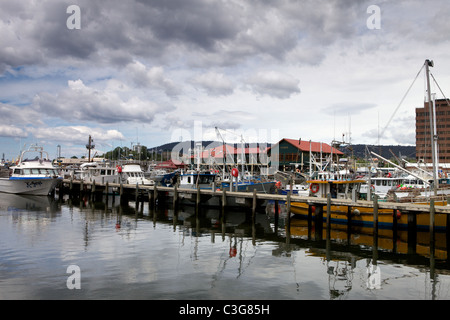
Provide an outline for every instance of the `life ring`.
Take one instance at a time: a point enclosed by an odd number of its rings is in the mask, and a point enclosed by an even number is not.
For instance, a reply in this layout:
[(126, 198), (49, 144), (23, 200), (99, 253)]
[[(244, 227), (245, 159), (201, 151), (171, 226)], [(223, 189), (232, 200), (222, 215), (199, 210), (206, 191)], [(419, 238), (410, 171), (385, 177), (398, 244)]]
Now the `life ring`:
[(310, 185), (310, 189), (312, 193), (317, 193), (319, 190), (319, 185), (316, 183), (314, 183)]

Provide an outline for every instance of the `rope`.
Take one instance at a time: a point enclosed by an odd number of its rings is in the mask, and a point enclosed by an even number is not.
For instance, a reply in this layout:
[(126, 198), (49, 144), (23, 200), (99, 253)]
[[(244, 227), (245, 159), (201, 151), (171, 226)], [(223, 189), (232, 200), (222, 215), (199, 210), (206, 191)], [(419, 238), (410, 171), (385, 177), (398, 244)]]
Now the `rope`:
[(411, 85), (409, 87), (405, 94), (396, 108), (394, 112), (390, 118), (388, 122), (384, 128), (380, 135), (380, 139), (381, 138), (392, 120), (396, 113), (406, 97), (417, 79), (425, 65), (422, 65), (421, 69), (420, 69)]

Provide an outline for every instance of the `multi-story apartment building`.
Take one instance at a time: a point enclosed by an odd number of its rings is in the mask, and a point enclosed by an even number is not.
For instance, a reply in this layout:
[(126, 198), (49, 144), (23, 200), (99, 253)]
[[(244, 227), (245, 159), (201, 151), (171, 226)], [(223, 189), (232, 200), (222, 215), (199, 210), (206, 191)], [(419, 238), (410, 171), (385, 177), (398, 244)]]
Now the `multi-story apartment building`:
[[(439, 163), (450, 163), (450, 99), (435, 99), (436, 119), (436, 126), (438, 151)], [(416, 157), (418, 161), (422, 160), (427, 163), (432, 163), (432, 136), (430, 128), (429, 107), (428, 102), (425, 102), (423, 108), (416, 108)]]

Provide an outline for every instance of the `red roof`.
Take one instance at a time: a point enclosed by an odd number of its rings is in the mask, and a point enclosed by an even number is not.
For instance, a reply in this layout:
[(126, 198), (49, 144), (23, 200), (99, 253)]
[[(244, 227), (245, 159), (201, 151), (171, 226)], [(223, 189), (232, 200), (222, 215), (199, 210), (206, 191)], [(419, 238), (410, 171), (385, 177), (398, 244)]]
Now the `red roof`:
[(320, 142), (306, 141), (300, 141), (300, 144), (298, 139), (287, 139), (285, 138), (281, 140), (276, 144), (280, 144), (283, 140), (289, 143), (300, 150), (300, 151), (309, 152), (311, 146), (311, 151), (315, 153), (320, 153), (321, 151), (324, 153), (331, 153), (339, 155), (343, 155), (343, 152), (342, 152), (335, 148), (333, 148), (329, 145), (325, 143)]
[[(224, 157), (223, 152), (225, 147), (221, 145), (216, 147), (204, 150), (201, 155), (202, 158), (222, 158)], [(226, 144), (225, 146), (226, 148), (226, 154), (229, 155), (233, 155), (237, 154), (240, 155), (241, 153), (242, 148), (235, 148), (234, 146)], [(245, 154), (259, 154), (261, 149), (259, 148), (261, 147), (252, 147), (250, 148), (245, 148)], [(191, 158), (196, 158), (197, 156), (192, 154)]]
[(156, 165), (155, 168), (160, 169), (176, 169), (185, 167), (185, 164), (182, 162), (175, 160), (167, 160)]

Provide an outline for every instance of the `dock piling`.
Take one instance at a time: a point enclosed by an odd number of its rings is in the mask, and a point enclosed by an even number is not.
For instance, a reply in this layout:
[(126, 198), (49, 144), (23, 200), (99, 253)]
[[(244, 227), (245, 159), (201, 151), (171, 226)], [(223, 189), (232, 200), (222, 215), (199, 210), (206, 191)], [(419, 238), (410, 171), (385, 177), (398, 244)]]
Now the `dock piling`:
[(327, 208), (326, 225), (327, 223), (326, 238), (327, 240), (330, 239), (331, 229), (331, 195), (332, 194), (328, 193), (327, 198)]

